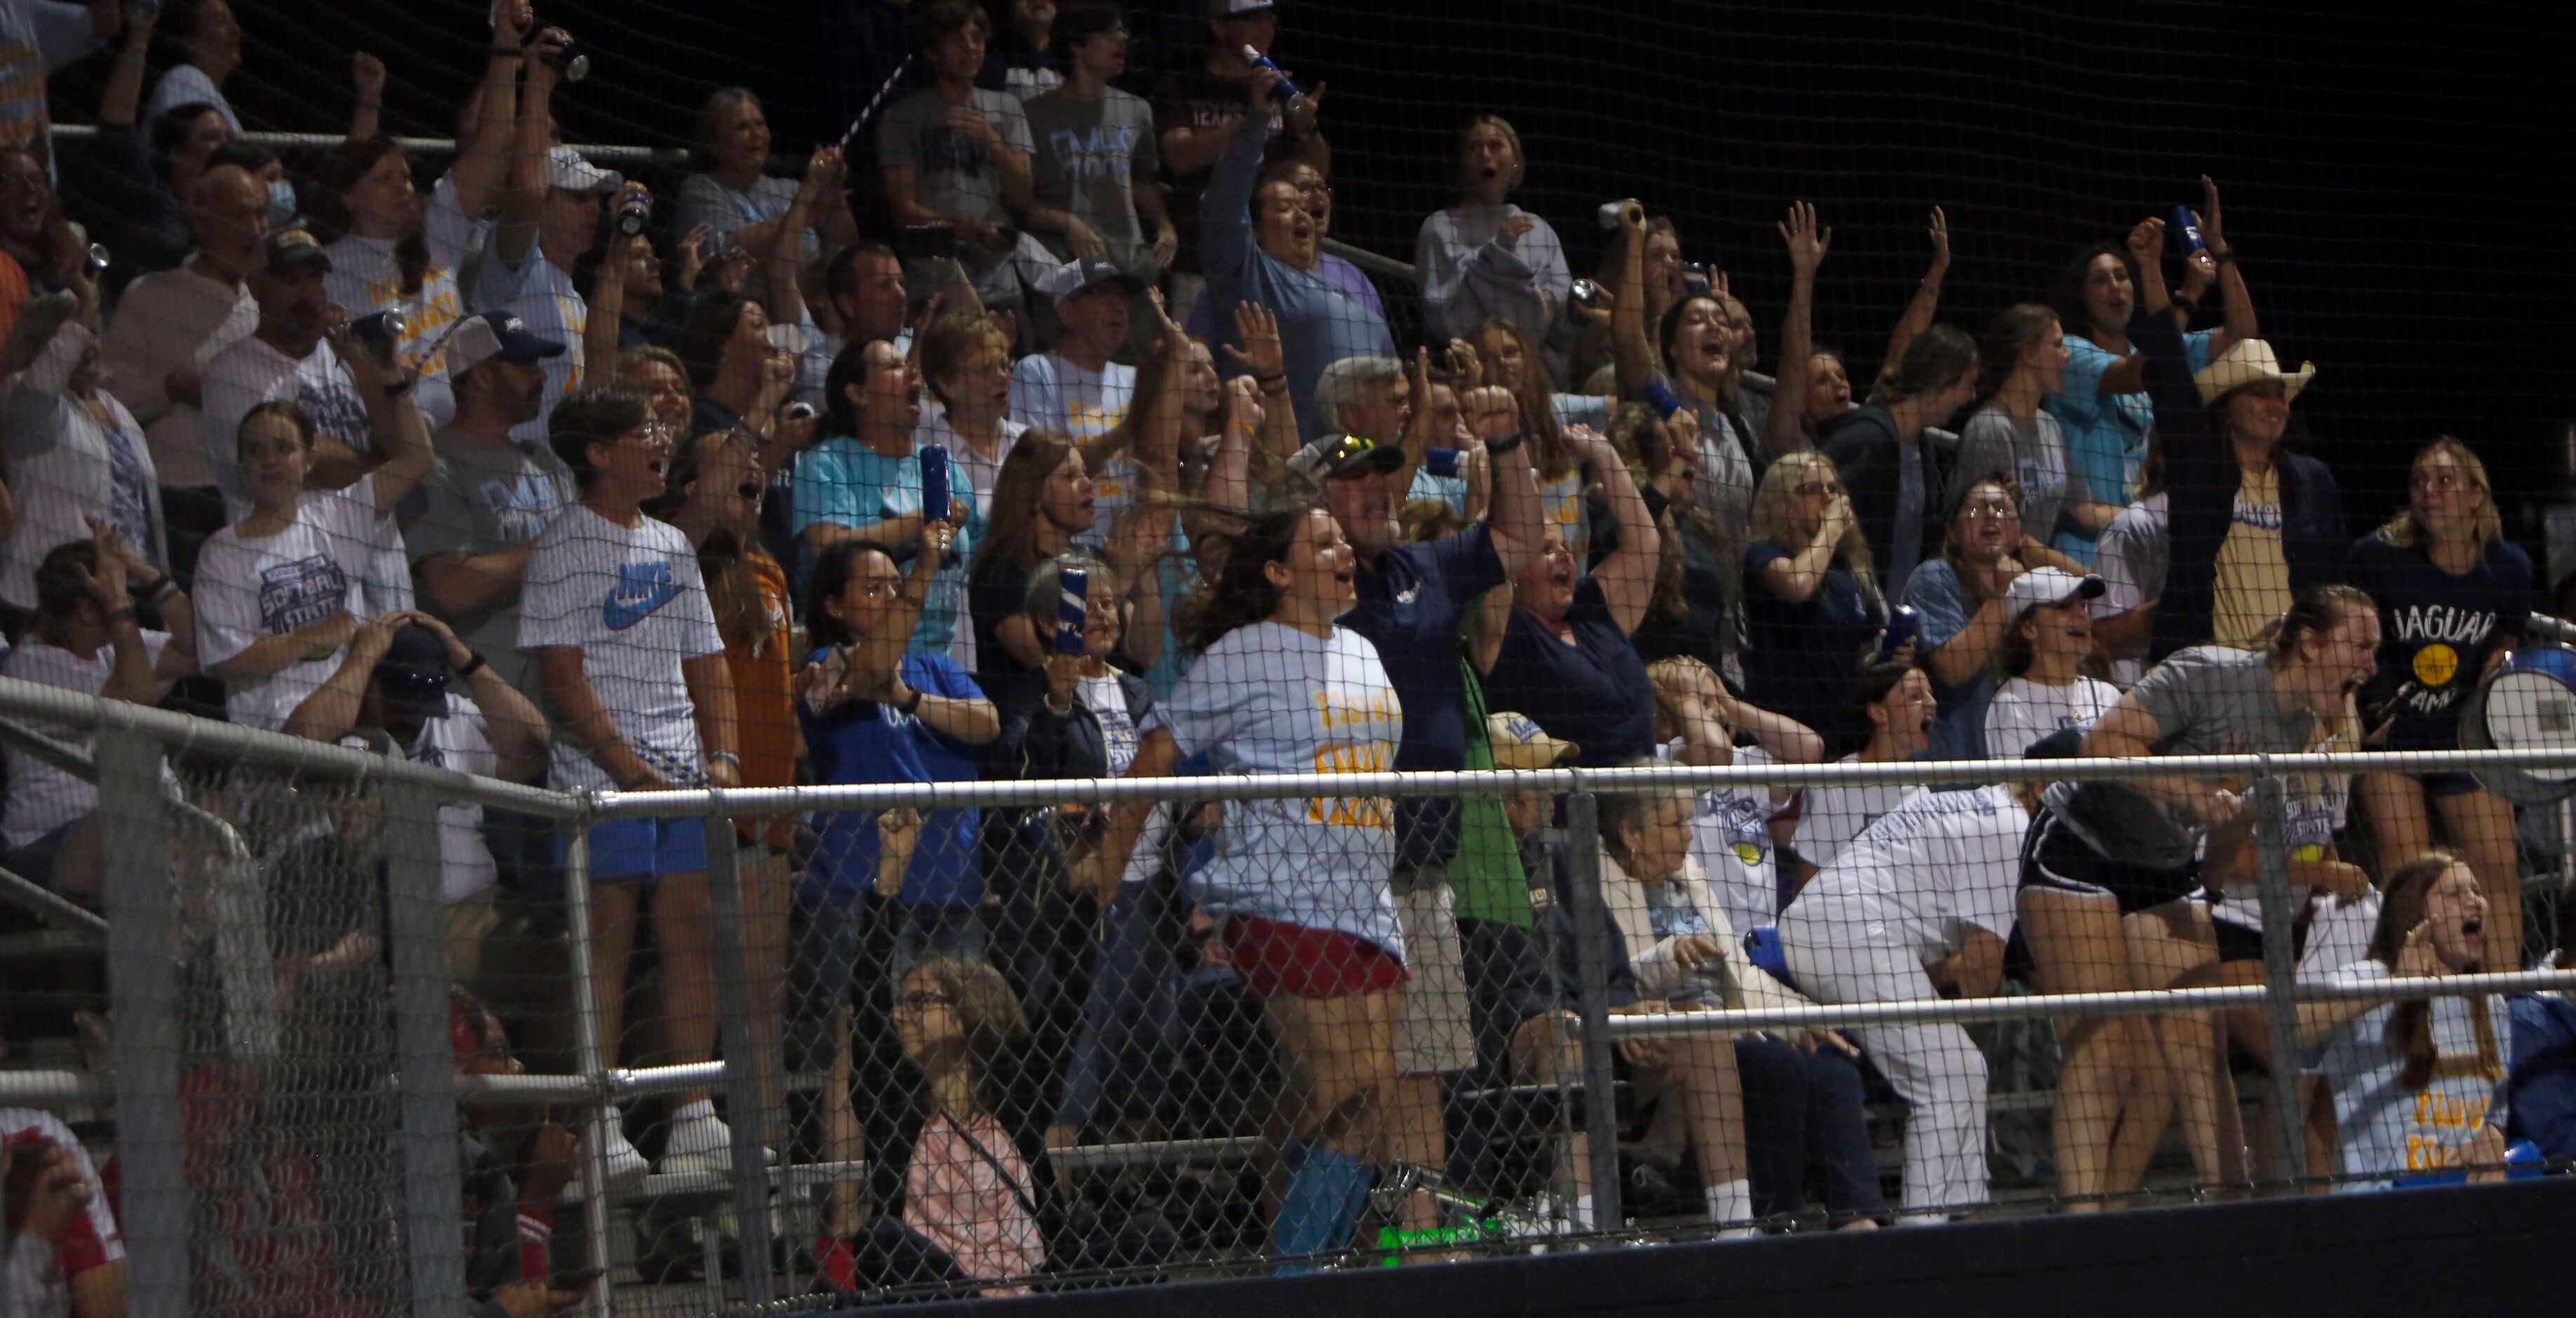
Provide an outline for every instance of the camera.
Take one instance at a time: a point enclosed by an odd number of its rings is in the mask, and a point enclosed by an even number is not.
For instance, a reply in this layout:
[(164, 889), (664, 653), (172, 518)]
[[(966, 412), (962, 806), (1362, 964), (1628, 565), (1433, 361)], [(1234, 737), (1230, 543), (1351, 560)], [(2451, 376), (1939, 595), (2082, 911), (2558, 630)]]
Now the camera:
[(363, 343), (381, 353), (390, 351), (408, 331), (406, 318), (399, 311), (382, 311), (355, 319), (350, 324), (350, 332)]
[(647, 231), (654, 213), (650, 197), (632, 196), (622, 201), (615, 212), (613, 222), (615, 233), (625, 237), (640, 237)]
[(1709, 293), (1712, 286), (1710, 267), (1704, 262), (1689, 262), (1683, 268), (1683, 282), (1687, 290), (1694, 296), (1703, 296)]
[(1632, 209), (1642, 212), (1641, 203), (1634, 198), (1605, 202), (1599, 207), (1598, 216), (1601, 227), (1605, 230), (1614, 231), (1619, 229)]

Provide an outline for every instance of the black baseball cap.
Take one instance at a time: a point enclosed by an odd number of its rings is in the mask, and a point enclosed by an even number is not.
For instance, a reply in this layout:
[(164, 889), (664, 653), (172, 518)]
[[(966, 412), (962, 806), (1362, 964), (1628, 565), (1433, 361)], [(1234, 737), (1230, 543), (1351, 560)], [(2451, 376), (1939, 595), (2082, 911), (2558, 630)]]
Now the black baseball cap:
[(385, 655), (378, 662), (373, 673), (388, 715), (420, 719), (444, 717), (448, 713), (447, 692), (451, 676), (445, 639), (429, 628), (414, 622), (395, 633)]

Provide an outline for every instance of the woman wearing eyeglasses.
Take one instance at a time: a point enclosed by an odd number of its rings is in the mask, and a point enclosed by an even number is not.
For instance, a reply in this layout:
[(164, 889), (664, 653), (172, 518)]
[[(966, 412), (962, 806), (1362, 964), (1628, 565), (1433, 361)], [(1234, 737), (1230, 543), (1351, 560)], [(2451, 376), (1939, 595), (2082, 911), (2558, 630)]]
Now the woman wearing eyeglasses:
[(2012, 622), (2007, 592), (2030, 567), (2021, 556), (2024, 538), (2019, 487), (1998, 471), (1968, 482), (1952, 510), (1941, 555), (1921, 565), (1906, 583), (1901, 603), (1915, 610), (1920, 623), (1917, 647), (1951, 737), (1945, 739), (1945, 749), (1971, 756), (1979, 737), (1972, 720), (1993, 685), (1991, 668)]
[[(2444, 435), (2419, 450), (2411, 467), (2409, 502), (2387, 524), (2359, 538), (2346, 557), (2346, 579), (2379, 602), (2383, 637), (2378, 672), (2360, 702), (2371, 725), (2387, 724), (2385, 750), (2457, 749), (2462, 697), (2521, 640), (2534, 594), (2534, 568), (2523, 550), (2505, 539), (2483, 462), (2459, 440)], [(2382, 857), (2415, 856), (2431, 849), (2433, 816), (2437, 815), (2449, 844), (2476, 873), (2490, 909), (2491, 945), (2502, 969), (2519, 963), (2521, 912), (2512, 807), (2464, 773), (2409, 775), (2374, 773), (2361, 777), (2361, 793)]]
[(1885, 624), (1886, 608), (1873, 571), (1871, 554), (1833, 462), (1817, 452), (1785, 454), (1767, 470), (1754, 498), (1750, 544), (1745, 555), (1746, 674), (1749, 702), (1824, 732), (1830, 745), (1850, 739), (1861, 652)]

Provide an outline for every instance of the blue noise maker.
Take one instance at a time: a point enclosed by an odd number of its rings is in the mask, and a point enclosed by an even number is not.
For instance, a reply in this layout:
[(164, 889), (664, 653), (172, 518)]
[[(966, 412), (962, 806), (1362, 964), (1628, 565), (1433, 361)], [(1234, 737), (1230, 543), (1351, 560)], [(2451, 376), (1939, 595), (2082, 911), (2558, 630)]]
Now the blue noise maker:
[(2170, 227), (2179, 237), (2180, 255), (2187, 259), (2192, 255), (2203, 250), (2205, 246), (2199, 225), (2192, 212), (2187, 206), (2177, 205), (2173, 208)]
[(922, 492), (922, 515), (925, 521), (948, 520), (952, 500), (948, 451), (942, 445), (924, 445), (918, 449)]
[(1454, 478), (1461, 474), (1460, 450), (1445, 448), (1436, 448), (1425, 450), (1423, 466), (1433, 476), (1443, 478)]
[(1272, 99), (1285, 103), (1292, 109), (1298, 108), (1307, 99), (1304, 92), (1280, 70), (1278, 66), (1252, 46), (1246, 45), (1240, 48), (1242, 56), (1248, 63), (1281, 75), (1271, 92)]
[(1912, 606), (1899, 605), (1892, 609), (1876, 655), (1876, 662), (1888, 662), (1894, 659), (1902, 648), (1920, 638), (1920, 616)]
[(1056, 653), (1079, 656), (1085, 654), (1088, 572), (1082, 569), (1063, 569), (1058, 572), (1059, 594), (1054, 649)]
[[(2460, 747), (2468, 750), (2576, 751), (2576, 651), (2547, 644), (2514, 651), (2463, 702), (2460, 717)], [(2489, 790), (2518, 805), (2551, 805), (2576, 792), (2576, 766), (2532, 767), (2492, 766), (2475, 769), (2475, 777)]]

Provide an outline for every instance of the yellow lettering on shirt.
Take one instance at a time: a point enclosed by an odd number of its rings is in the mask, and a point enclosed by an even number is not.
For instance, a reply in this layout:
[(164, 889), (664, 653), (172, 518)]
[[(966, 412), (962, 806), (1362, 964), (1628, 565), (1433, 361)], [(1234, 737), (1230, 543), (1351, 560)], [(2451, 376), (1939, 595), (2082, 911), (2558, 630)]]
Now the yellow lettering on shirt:
[[(442, 339), (448, 328), (464, 315), (452, 272), (433, 266), (425, 272), (419, 294), (404, 295), (399, 275), (367, 284), (365, 291), (369, 303), (381, 307), (402, 305), (406, 324), (397, 352), (405, 367), (426, 374), (443, 374), (446, 349)], [(437, 345), (435, 352), (424, 352), (432, 344)]]

